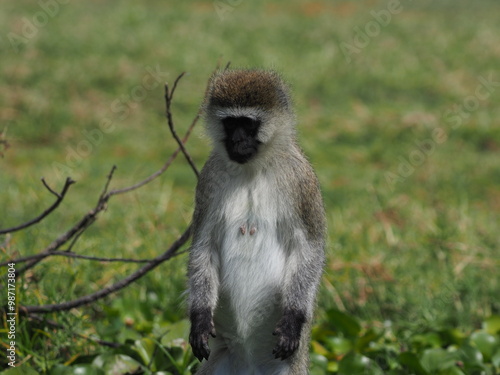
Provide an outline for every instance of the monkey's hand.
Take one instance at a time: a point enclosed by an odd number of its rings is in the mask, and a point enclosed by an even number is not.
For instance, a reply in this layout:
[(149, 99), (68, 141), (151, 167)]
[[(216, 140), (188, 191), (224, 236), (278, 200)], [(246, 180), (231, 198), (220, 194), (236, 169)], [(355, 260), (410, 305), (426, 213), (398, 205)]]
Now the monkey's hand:
[(298, 349), (300, 341), (302, 327), (305, 321), (304, 314), (291, 311), (286, 311), (277, 324), (273, 334), (278, 337), (278, 341), (273, 351), (276, 359), (284, 360), (289, 357)]
[(209, 335), (215, 338), (216, 337), (216, 333), (212, 317), (210, 313), (191, 313), (191, 329), (189, 339), (193, 352), (196, 358), (201, 362), (204, 358), (208, 360), (210, 353), (209, 344), (208, 346)]

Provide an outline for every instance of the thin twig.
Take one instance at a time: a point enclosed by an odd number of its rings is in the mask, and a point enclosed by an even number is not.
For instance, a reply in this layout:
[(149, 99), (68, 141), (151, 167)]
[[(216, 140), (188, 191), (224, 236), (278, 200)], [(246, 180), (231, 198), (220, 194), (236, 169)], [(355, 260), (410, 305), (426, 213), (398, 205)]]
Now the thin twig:
[(3, 151), (1, 151), (0, 152), (0, 157), (4, 157), (4, 153), (2, 152), (5, 151), (10, 147), (10, 146), (9, 142), (5, 139), (7, 128), (8, 127), (5, 127), (0, 134), (0, 144), (3, 147)]
[[(178, 83), (182, 77), (186, 74), (186, 72), (182, 72), (175, 80), (171, 91), (169, 95), (169, 101), (171, 102)], [(168, 90), (167, 91), (168, 93)]]
[(0, 266), (5, 266), (9, 263), (22, 263), (33, 260), (37, 259), (41, 259), (52, 256), (58, 256), (96, 261), (105, 262), (112, 262), (135, 263), (147, 263), (151, 261), (151, 259), (142, 259), (120, 258), (109, 258), (90, 256), (77, 254), (66, 250), (56, 251), (41, 253), (24, 257), (21, 257), (13, 260), (7, 261), (0, 263)]
[(50, 188), (42, 177), (42, 182), (45, 187), (53, 194), (57, 196), (57, 198), (55, 202), (40, 215), (35, 218), (15, 227), (0, 230), (0, 234), (12, 233), (26, 228), (39, 222), (42, 220), (58, 207), (63, 200), (70, 186), (76, 182), (68, 177), (66, 180), (61, 193), (56, 192)]
[(35, 313), (44, 313), (71, 310), (70, 309), (78, 307), (94, 302), (107, 296), (124, 288), (135, 281), (140, 278), (163, 262), (175, 256), (179, 248), (187, 242), (191, 234), (191, 226), (189, 226), (183, 234), (163, 253), (153, 259), (145, 265), (133, 273), (112, 285), (98, 291), (71, 301), (69, 301), (57, 304), (52, 304), (37, 306), (20, 306), (20, 311), (28, 314)]
[[(66, 232), (60, 236), (40, 253), (41, 254), (52, 252), (57, 250), (76, 236), (76, 238), (73, 242), (91, 225), (95, 222), (97, 215), (106, 208), (106, 205), (109, 195), (101, 195), (95, 207), (91, 210), (77, 223)], [(38, 259), (34, 259), (28, 262), (21, 268), (17, 270), (16, 277), (18, 277), (28, 270), (32, 268), (41, 261), (44, 257)], [(103, 192), (106, 191), (112, 177), (113, 167), (108, 177)]]
[[(137, 189), (150, 182), (165, 172), (175, 159), (181, 150), (180, 146), (179, 148), (174, 151), (169, 158), (162, 167), (162, 168), (151, 175), (142, 181), (138, 183), (131, 186), (119, 189), (112, 190), (107, 194), (112, 195), (116, 195), (126, 193)], [(200, 114), (197, 115), (192, 122), (185, 135), (182, 141), (183, 144), (185, 144), (189, 138), (191, 134), (193, 129), (197, 123), (200, 117)]]
[(189, 164), (196, 175), (197, 179), (199, 176), (199, 172), (186, 148), (185, 148), (183, 143), (178, 136), (175, 130), (171, 108), (172, 99), (179, 80), (183, 77), (184, 73), (178, 76), (174, 83), (172, 90), (169, 91), (168, 83), (165, 83), (165, 96), (164, 94), (166, 105), (166, 116), (170, 131), (172, 135), (178, 144), (184, 155)]
[(113, 166), (109, 174), (108, 174), (106, 183), (102, 192), (99, 198), (99, 202), (104, 202), (108, 200), (108, 198), (106, 198), (109, 186), (112, 178), (113, 178), (114, 172), (115, 172), (117, 168), (116, 165), (113, 165)]
[[(11, 262), (17, 263), (28, 262), (25, 266), (17, 270), (16, 275), (20, 275), (37, 264), (41, 260), (50, 256), (51, 253), (56, 251), (75, 236), (80, 236), (86, 228), (87, 228), (94, 222), (97, 215), (104, 208), (100, 198), (95, 208), (90, 211), (77, 223), (69, 230), (54, 241), (40, 253), (32, 256), (10, 260), (0, 263), (0, 266), (4, 266)], [(175, 159), (181, 150), (179, 147), (170, 157), (161, 169), (151, 175), (141, 182), (125, 188), (112, 190), (100, 196), (107, 202), (113, 195), (122, 194), (139, 188), (144, 185), (150, 182), (165, 172)], [(182, 141), (184, 143), (186, 143), (201, 114), (198, 113), (190, 125)], [(108, 176), (103, 192), (107, 191), (115, 168), (113, 168)]]
[(60, 199), (61, 198), (61, 194), (58, 193), (53, 190), (46, 182), (44, 177), (42, 177), (41, 180), (43, 184), (46, 188), (48, 190), (54, 195), (58, 198)]
[[(44, 251), (34, 258), (27, 260), (25, 266), (16, 272), (16, 277), (38, 263), (44, 258), (54, 255), (62, 255), (60, 249), (63, 245), (76, 236), (72, 244), (96, 219), (98, 214), (106, 208), (106, 204), (112, 196), (135, 190), (153, 180), (166, 171), (181, 150), (198, 178), (199, 173), (184, 145), (201, 115), (200, 110), (193, 120), (183, 140), (179, 139), (175, 130), (171, 109), (171, 102), (178, 83), (185, 73), (181, 73), (175, 81), (172, 90), (168, 91), (168, 85), (165, 86), (166, 112), (168, 125), (179, 146), (165, 163), (161, 169), (140, 182), (125, 188), (108, 191), (111, 180), (116, 167), (112, 167), (103, 190), (95, 207), (90, 211), (77, 223), (73, 227), (50, 244)], [(165, 252), (150, 260), (136, 271), (110, 286), (74, 300), (60, 303), (37, 306), (20, 306), (20, 311), (27, 314), (63, 311), (82, 306), (94, 302), (126, 287), (165, 261), (183, 252), (178, 251), (189, 239), (191, 232), (191, 225), (186, 230)], [(114, 261), (119, 261), (118, 259), (90, 257), (86, 256), (74, 256), (76, 258), (82, 258), (91, 260)], [(65, 252), (65, 256), (72, 256), (73, 253)]]

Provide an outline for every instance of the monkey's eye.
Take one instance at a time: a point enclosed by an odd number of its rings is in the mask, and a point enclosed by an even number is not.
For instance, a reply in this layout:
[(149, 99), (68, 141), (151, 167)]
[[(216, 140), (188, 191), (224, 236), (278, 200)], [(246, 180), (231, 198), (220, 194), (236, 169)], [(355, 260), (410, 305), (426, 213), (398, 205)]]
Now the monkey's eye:
[(259, 127), (262, 121), (255, 119), (248, 117), (226, 117), (222, 119), (222, 122), (226, 131), (241, 127), (250, 132), (255, 132)]

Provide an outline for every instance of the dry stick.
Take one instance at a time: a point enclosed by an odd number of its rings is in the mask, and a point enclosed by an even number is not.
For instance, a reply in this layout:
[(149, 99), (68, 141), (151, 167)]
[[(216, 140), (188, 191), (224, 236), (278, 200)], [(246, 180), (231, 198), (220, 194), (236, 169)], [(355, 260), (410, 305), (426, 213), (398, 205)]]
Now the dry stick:
[(168, 83), (165, 83), (165, 96), (164, 94), (166, 105), (166, 116), (170, 131), (172, 135), (178, 144), (184, 155), (189, 164), (196, 175), (197, 179), (199, 176), (199, 172), (194, 163), (190, 155), (185, 148), (183, 142), (179, 138), (175, 130), (174, 125), (171, 109), (172, 98), (178, 83), (180, 79), (184, 76), (185, 72), (184, 72), (179, 75), (175, 81), (171, 91), (169, 91)]
[(41, 253), (29, 256), (17, 258), (15, 261), (8, 261), (0, 264), (0, 266), (6, 265), (9, 263), (22, 263), (36, 259), (42, 259), (51, 256), (59, 256), (80, 259), (95, 261), (104, 262), (112, 262), (135, 263), (148, 263), (153, 259), (142, 259), (120, 258), (109, 258), (90, 256), (77, 254), (66, 250), (61, 251), (53, 251), (49, 253)]
[[(20, 263), (37, 260), (37, 262), (53, 255), (58, 255), (56, 252), (59, 248), (76, 234), (81, 235), (79, 228), (88, 227), (89, 225), (89, 216), (97, 216), (96, 207), (88, 213), (72, 228), (53, 242), (45, 249), (41, 253), (30, 256), (5, 261), (0, 263), (0, 266), (5, 266), (9, 263)], [(107, 201), (112, 196), (122, 194), (139, 188), (155, 179), (167, 170), (181, 150), (179, 147), (171, 155), (162, 168), (142, 181), (134, 185), (125, 188), (112, 190), (107, 193), (104, 197)], [(190, 136), (200, 116), (199, 112), (190, 125), (182, 141), (184, 143), (186, 143)], [(19, 275), (35, 265), (33, 262), (33, 265), (29, 267), (24, 267), (16, 271), (16, 275)], [(109, 175), (106, 185), (109, 185)], [(102, 210), (106, 207), (102, 206)]]
[[(109, 185), (116, 167), (114, 165), (109, 174), (104, 188), (94, 209), (90, 211), (76, 224), (68, 231), (55, 240), (45, 249), (39, 254), (44, 254), (36, 257), (31, 260), (23, 267), (17, 270), (16, 278), (33, 267), (43, 259), (49, 256), (53, 252), (57, 250), (67, 242), (76, 236), (71, 245), (72, 247), (78, 238), (96, 219), (98, 214), (105, 209), (108, 201), (112, 196), (128, 192), (136, 189), (148, 183), (156, 178), (166, 171), (181, 150), (188, 160), (191, 160), (190, 165), (198, 177), (198, 172), (192, 161), (190, 156), (184, 146), (200, 116), (200, 110), (189, 127), (184, 139), (180, 141), (175, 132), (171, 113), (170, 104), (178, 82), (185, 73), (181, 73), (174, 82), (174, 85), (168, 96), (168, 105), (166, 113), (169, 127), (174, 133), (180, 147), (174, 152), (161, 169), (137, 184), (121, 189), (116, 189), (108, 192)], [(0, 266), (3, 266), (10, 262), (14, 262), (17, 260), (10, 260), (12, 261), (0, 263)]]
[(55, 192), (54, 190), (49, 187), (44, 178), (41, 179), (44, 186), (53, 194), (57, 197), (56, 201), (40, 215), (35, 218), (15, 227), (4, 229), (0, 229), (0, 235), (8, 233), (12, 233), (26, 228), (35, 224), (42, 220), (58, 207), (63, 200), (70, 186), (76, 182), (72, 180), (69, 176), (66, 180), (62, 190), (60, 193)]
[[(105, 202), (99, 201), (95, 208), (90, 211), (76, 224), (68, 231), (60, 236), (49, 245), (41, 254), (45, 253), (49, 253), (54, 251), (58, 249), (71, 239), (76, 235), (80, 235), (82, 231), (85, 231), (96, 219), (97, 214), (105, 209)], [(33, 267), (40, 262), (43, 258), (39, 258), (28, 262), (25, 266), (17, 270), (16, 277), (20, 276), (22, 274)], [(11, 261), (15, 263), (15, 260)]]
[(20, 306), (20, 310), (27, 314), (36, 313), (44, 313), (71, 310), (70, 309), (82, 306), (96, 301), (126, 287), (165, 261), (173, 257), (179, 248), (187, 242), (191, 234), (191, 226), (189, 226), (183, 234), (162, 254), (156, 257), (147, 264), (128, 276), (114, 284), (101, 290), (77, 299), (57, 304), (52, 304), (37, 306)]
[[(108, 295), (124, 288), (146, 274), (160, 264), (176, 255), (179, 248), (187, 242), (191, 234), (191, 226), (189, 226), (183, 234), (173, 243), (169, 249), (162, 254), (156, 257), (135, 272), (114, 284), (106, 288), (74, 300), (61, 303), (38, 306), (21, 306), (21, 311), (29, 314), (38, 312), (43, 313), (67, 310), (87, 304), (91, 303)], [(175, 81), (172, 89), (167, 96), (167, 118), (171, 132), (174, 134), (180, 148), (174, 153), (161, 170), (140, 183), (124, 189), (116, 190), (106, 193), (115, 168), (111, 170), (103, 192), (100, 197), (95, 210), (96, 212), (93, 217), (94, 221), (98, 212), (97, 208), (104, 209), (106, 203), (111, 196), (133, 190), (154, 179), (166, 170), (177, 153), (182, 150), (186, 158), (192, 161), (189, 163), (198, 177), (198, 172), (188, 152), (184, 147), (184, 144), (192, 130), (200, 115), (199, 111), (191, 125), (183, 141), (180, 141), (175, 132), (170, 108), (170, 104), (178, 82), (184, 74), (183, 72)]]
[[(174, 151), (166, 162), (161, 169), (157, 171), (142, 181), (134, 185), (125, 188), (112, 190), (108, 193), (110, 196), (115, 195), (126, 193), (137, 189), (150, 182), (165, 172), (175, 159), (181, 150), (180, 146)], [(190, 135), (200, 116), (199, 117), (199, 113), (194, 119), (187, 131), (182, 141), (184, 145), (186, 143)]]

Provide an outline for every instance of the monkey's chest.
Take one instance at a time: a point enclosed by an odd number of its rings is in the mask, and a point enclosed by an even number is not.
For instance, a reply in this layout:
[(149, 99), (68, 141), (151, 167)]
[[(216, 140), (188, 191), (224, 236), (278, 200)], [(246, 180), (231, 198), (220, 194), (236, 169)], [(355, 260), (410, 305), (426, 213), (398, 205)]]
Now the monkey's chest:
[(235, 275), (245, 276), (249, 282), (253, 281), (257, 284), (270, 282), (281, 275), (284, 259), (284, 253), (280, 243), (277, 223), (279, 208), (276, 196), (270, 194), (264, 186), (251, 189), (245, 189), (237, 190), (226, 198), (221, 222), (218, 229), (220, 242), (219, 247), (223, 277), (229, 277)]
[(256, 319), (263, 324), (278, 306), (279, 301), (276, 297), (283, 281), (283, 276), (285, 269), (285, 253), (279, 240), (280, 236), (277, 227), (279, 207), (275, 196), (266, 191), (266, 195), (273, 199), (267, 199), (263, 194), (262, 189), (257, 188), (252, 191), (242, 189), (229, 196), (224, 207), (224, 214), (219, 227), (219, 237), (220, 265), (219, 269), (220, 291), (230, 305), (231, 309), (238, 318), (238, 330), (240, 335), (247, 336), (249, 327), (253, 327)]

